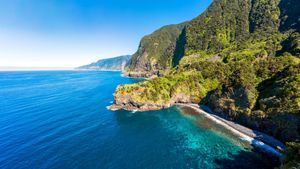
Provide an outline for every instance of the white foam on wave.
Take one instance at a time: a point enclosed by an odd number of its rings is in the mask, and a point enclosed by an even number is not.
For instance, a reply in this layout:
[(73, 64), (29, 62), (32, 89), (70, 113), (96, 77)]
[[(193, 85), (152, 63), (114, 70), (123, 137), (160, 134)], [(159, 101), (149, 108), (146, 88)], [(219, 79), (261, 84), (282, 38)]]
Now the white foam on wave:
[(267, 144), (266, 144), (261, 141), (251, 137), (231, 127), (222, 121), (218, 119), (206, 112), (200, 109), (193, 106), (185, 105), (184, 105), (192, 108), (198, 112), (205, 115), (207, 117), (212, 120), (218, 124), (222, 125), (225, 128), (234, 133), (238, 135), (240, 139), (248, 142), (253, 146), (257, 147), (266, 152), (268, 152), (277, 156), (280, 158), (283, 156), (279, 151), (272, 147)]
[(136, 110), (131, 111), (132, 114), (134, 114), (138, 111)]

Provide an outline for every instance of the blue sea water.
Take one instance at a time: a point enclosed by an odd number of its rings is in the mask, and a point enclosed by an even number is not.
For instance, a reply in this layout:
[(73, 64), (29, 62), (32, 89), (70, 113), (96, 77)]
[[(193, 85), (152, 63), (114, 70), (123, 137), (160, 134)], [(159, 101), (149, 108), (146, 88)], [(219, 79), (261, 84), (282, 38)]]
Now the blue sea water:
[(241, 142), (213, 123), (203, 117), (194, 114), (190, 112), (181, 110), (175, 107), (165, 110), (141, 113), (137, 112), (118, 111), (113, 112), (105, 108), (113, 102), (113, 93), (117, 85), (133, 83), (140, 80), (122, 77), (120, 72), (74, 71), (39, 71), (25, 72), (0, 72), (0, 169), (37, 169), (43, 168), (58, 169), (91, 169), (95, 168), (106, 169), (155, 169), (218, 168), (266, 168), (270, 167), (260, 154), (254, 153)]

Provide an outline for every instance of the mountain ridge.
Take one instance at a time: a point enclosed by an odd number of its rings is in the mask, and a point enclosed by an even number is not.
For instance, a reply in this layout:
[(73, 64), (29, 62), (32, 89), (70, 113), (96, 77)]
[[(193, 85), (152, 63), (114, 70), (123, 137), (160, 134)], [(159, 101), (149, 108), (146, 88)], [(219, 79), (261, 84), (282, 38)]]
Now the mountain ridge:
[(98, 70), (117, 70), (119, 71), (124, 70), (125, 65), (126, 65), (131, 58), (131, 55), (121, 55), (123, 56), (112, 57), (114, 58), (101, 59), (96, 62), (76, 68), (77, 69), (81, 69)]
[[(161, 28), (143, 38), (137, 51), (133, 56), (131, 60), (126, 67), (128, 74), (131, 72), (139, 73), (149, 77), (153, 75), (159, 75), (160, 72), (177, 66), (182, 57), (202, 51), (202, 54), (216, 54), (239, 43), (246, 44), (242, 41), (246, 41), (250, 38), (259, 40), (259, 36), (264, 37), (273, 36), (273, 34), (278, 34), (294, 29), (295, 33), (300, 31), (300, 22), (297, 18), (300, 14), (298, 8), (300, 3), (295, 0), (287, 0), (283, 1), (277, 0), (266, 1), (256, 0), (251, 1), (249, 0), (244, 1), (238, 0), (229, 1), (219, 0), (215, 0), (203, 13), (190, 21), (179, 24), (170, 25)], [(264, 50), (274, 56), (273, 49), (269, 49)], [(214, 15), (214, 17), (209, 16)]]

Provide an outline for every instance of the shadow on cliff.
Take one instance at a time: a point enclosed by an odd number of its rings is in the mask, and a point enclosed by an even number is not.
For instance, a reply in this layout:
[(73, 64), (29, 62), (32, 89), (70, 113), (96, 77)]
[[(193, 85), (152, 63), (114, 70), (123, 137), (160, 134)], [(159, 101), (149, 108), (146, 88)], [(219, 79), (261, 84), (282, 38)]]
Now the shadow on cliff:
[(174, 53), (172, 61), (172, 65), (173, 67), (177, 66), (184, 55), (185, 53), (186, 36), (186, 29), (185, 27), (182, 31), (182, 33), (180, 34), (178, 39), (177, 39)]

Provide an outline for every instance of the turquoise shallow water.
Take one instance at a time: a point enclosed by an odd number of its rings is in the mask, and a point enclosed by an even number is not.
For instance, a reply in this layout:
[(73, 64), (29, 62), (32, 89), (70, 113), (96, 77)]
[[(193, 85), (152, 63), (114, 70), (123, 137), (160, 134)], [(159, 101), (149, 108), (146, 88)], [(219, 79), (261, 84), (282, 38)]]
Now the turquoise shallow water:
[(132, 169), (199, 168), (270, 168), (266, 162), (260, 155), (245, 148), (240, 141), (232, 137), (216, 125), (202, 117), (186, 111), (181, 111), (175, 107), (165, 110), (151, 112), (137, 113), (122, 111), (112, 112), (106, 109), (113, 100), (113, 93), (118, 84), (134, 83), (139, 80), (121, 77), (120, 72), (74, 71), (43, 71), (39, 72), (0, 72), (0, 169), (20, 168), (25, 169), (39, 168), (72, 169), (77, 168)]

